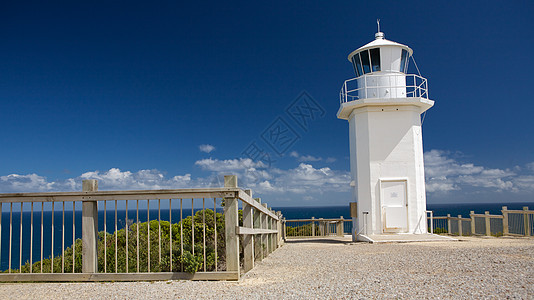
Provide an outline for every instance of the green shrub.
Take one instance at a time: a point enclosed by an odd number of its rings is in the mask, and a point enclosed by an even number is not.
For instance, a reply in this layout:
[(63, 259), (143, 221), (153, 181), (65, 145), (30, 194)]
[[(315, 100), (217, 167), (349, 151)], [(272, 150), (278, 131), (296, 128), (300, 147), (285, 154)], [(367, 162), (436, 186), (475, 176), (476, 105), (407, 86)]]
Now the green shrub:
[[(293, 226), (286, 226), (286, 235), (289, 236), (312, 236), (312, 225), (311, 223), (303, 225), (291, 227)], [(319, 226), (315, 226), (315, 236), (319, 236), (320, 233)]]
[[(444, 234), (448, 233), (447, 229), (443, 228), (434, 228), (433, 233), (436, 234)], [(430, 228), (428, 228), (428, 232), (430, 232)]]

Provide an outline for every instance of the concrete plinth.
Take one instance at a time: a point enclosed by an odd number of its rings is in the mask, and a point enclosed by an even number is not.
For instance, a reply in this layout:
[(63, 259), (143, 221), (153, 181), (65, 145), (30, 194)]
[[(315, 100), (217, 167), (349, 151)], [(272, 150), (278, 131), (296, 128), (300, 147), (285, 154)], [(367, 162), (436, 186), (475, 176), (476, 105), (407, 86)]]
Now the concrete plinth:
[(361, 234), (357, 236), (357, 240), (366, 242), (375, 243), (395, 243), (418, 242), (423, 242), (446, 241), (459, 241), (456, 239), (451, 237), (438, 235), (434, 234), (392, 234), (370, 235), (363, 235)]

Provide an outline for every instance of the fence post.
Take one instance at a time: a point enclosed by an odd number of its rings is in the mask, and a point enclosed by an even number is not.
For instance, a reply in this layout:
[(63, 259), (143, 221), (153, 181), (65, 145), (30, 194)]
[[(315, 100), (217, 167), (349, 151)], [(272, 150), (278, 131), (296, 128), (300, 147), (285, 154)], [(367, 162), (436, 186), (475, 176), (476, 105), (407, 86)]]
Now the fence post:
[(526, 207), (523, 207), (523, 213), (524, 225), (525, 231), (524, 229), (525, 235), (526, 236), (530, 236), (531, 234), (531, 229), (529, 225), (529, 220), (528, 207), (524, 206)]
[(475, 218), (474, 214), (475, 215), (474, 211), (470, 211), (471, 225), (470, 223), (471, 227), (471, 234), (474, 235), (476, 234), (476, 227)]
[[(82, 204), (82, 273), (98, 273), (98, 261), (97, 257), (98, 253), (98, 205), (97, 201), (83, 201)], [(98, 189), (98, 180), (82, 180), (82, 192), (96, 192)]]
[(485, 235), (487, 236), (491, 236), (491, 231), (490, 222), (489, 211), (485, 211)]
[(286, 233), (286, 221), (284, 217), (283, 222), (283, 230), (282, 234), (284, 242), (286, 242), (287, 238)]
[(282, 244), (282, 216), (281, 211), (277, 211), (276, 213), (278, 217), (278, 221), (276, 222), (277, 226), (277, 248), (279, 248)]
[[(234, 197), (224, 199), (225, 231), (226, 257), (226, 267), (227, 271), (237, 272), (239, 280), (239, 239), (236, 233), (236, 228), (239, 224), (238, 213), (238, 199)], [(224, 187), (229, 188), (237, 188), (237, 176), (233, 175), (224, 175)]]
[[(255, 249), (255, 257), (256, 261), (260, 261), (263, 259), (262, 242), (262, 236), (264, 236), (260, 234), (260, 235), (255, 236), (255, 245), (254, 243)], [(262, 229), (262, 215), (261, 211), (257, 210), (255, 210), (254, 215), (254, 228)], [(255, 200), (259, 203), (261, 204), (261, 198), (256, 198)]]
[[(247, 272), (254, 268), (254, 235), (244, 235), (242, 239), (243, 241), (244, 261), (243, 265), (244, 267), (244, 271)], [(254, 217), (253, 219), (254, 210), (252, 206), (244, 202), (243, 203), (243, 227), (250, 228), (254, 228)], [(250, 189), (244, 191), (252, 198), (252, 192)]]
[[(270, 233), (269, 234), (269, 254), (271, 254), (274, 250), (274, 234)], [(274, 219), (269, 216), (267, 218), (267, 223), (269, 227), (269, 229), (273, 230), (274, 229), (273, 224)]]
[[(274, 252), (278, 247), (278, 236), (279, 238), (278, 231), (277, 220), (273, 218), (271, 218), (272, 228), (274, 230), (277, 232), (272, 234), (273, 239), (272, 244), (273, 244), (273, 248), (272, 251)], [(272, 213), (276, 215), (276, 211), (272, 210)]]
[(325, 234), (325, 225), (322, 217), (321, 219), (320, 217), (319, 222), (319, 230), (320, 236), (324, 236)]
[(354, 242), (356, 242), (356, 236), (358, 233), (358, 218), (357, 220), (358, 213), (357, 206), (357, 202), (350, 202), (350, 216), (352, 220), (351, 234), (353, 243)]
[(315, 237), (315, 225), (316, 227), (315, 222), (315, 217), (312, 217), (312, 231), (311, 236), (314, 237)]
[(342, 236), (340, 237), (344, 236), (344, 224), (343, 215), (342, 217), (341, 215), (340, 220), (337, 225), (338, 225), (337, 228), (337, 236)]
[(450, 214), (447, 214), (447, 230), (448, 234), (452, 234), (451, 223), (451, 218)]
[[(425, 213), (425, 218), (427, 215), (427, 213), (430, 213), (430, 234), (434, 234), (434, 211), (430, 210), (427, 210)], [(426, 231), (428, 232), (428, 226)], [(428, 225), (428, 222), (427, 223)]]
[[(268, 242), (269, 238), (269, 234), (263, 234), (262, 237), (262, 245), (261, 243), (262, 251), (262, 257), (264, 258), (268, 256), (269, 252), (269, 244)], [(268, 229), (268, 223), (267, 225), (268, 217), (266, 214), (262, 213), (261, 219), (262, 229)], [(267, 206), (266, 202), (261, 204), (265, 207), (267, 207)]]
[(458, 215), (458, 226), (459, 236), (462, 236), (463, 235), (462, 224), (462, 219), (461, 221), (462, 216), (460, 215)]
[(503, 216), (503, 235), (508, 235), (509, 233), (509, 228), (508, 217), (507, 206), (503, 206), (501, 211)]

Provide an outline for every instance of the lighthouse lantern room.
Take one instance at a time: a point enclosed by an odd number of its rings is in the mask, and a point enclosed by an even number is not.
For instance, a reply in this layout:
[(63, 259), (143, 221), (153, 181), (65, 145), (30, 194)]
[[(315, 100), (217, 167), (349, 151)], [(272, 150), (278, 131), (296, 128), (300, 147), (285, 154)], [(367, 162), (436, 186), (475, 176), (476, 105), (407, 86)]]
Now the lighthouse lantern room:
[(352, 64), (356, 77), (345, 81), (340, 92), (340, 107), (337, 117), (349, 121), (350, 164), (352, 180), (351, 185), (353, 201), (357, 203), (357, 214), (353, 224), (353, 234), (361, 240), (365, 240), (372, 235), (408, 233), (415, 234), (427, 233), (425, 184), (421, 122), (421, 114), (433, 106), (434, 102), (428, 98), (427, 80), (421, 76), (407, 73), (409, 59), (414, 52), (407, 46), (386, 39), (379, 27), (374, 40), (350, 53), (348, 59)]

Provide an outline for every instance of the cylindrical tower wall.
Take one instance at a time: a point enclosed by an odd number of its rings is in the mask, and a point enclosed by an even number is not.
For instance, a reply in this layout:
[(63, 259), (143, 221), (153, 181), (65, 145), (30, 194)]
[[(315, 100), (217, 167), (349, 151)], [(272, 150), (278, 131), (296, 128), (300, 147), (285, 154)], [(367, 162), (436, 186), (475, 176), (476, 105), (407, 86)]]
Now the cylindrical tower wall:
[(397, 72), (399, 73), (393, 73), (365, 75), (362, 76), (357, 79), (358, 89), (358, 99), (377, 98), (406, 98), (406, 75), (403, 73)]

